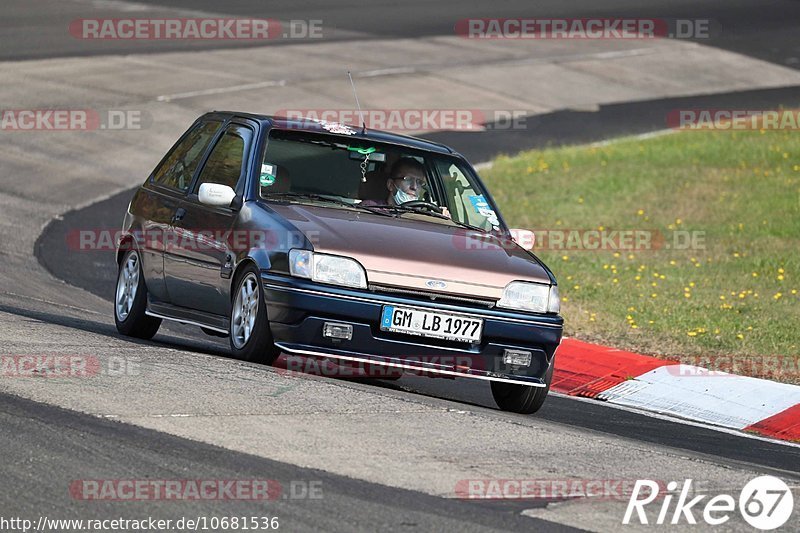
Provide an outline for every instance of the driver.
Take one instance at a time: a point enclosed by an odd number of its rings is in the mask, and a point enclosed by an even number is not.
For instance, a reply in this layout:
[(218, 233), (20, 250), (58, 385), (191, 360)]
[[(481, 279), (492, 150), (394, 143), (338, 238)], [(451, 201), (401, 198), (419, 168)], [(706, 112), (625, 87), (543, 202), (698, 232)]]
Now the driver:
[(387, 186), (389, 193), (386, 204), (396, 206), (410, 201), (419, 200), (428, 186), (423, 165), (418, 161), (411, 158), (405, 157), (398, 160), (392, 167), (389, 180), (387, 178)]
[[(403, 157), (394, 163), (391, 169), (390, 176), (386, 182), (389, 193), (384, 205), (393, 206), (399, 206), (408, 202), (422, 200), (423, 193), (428, 190), (428, 183), (423, 164), (415, 159), (408, 157)], [(373, 200), (364, 200), (361, 205), (370, 206), (377, 206), (381, 203)], [(441, 207), (441, 213), (447, 217), (451, 217), (447, 207)]]

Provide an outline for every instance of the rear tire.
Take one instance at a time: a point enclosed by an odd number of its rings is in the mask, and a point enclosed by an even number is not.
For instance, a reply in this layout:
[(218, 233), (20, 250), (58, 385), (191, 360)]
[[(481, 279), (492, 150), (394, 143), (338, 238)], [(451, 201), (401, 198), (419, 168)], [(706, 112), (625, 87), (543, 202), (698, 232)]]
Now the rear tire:
[(114, 312), (116, 328), (122, 335), (144, 339), (151, 339), (157, 332), (161, 324), (161, 319), (146, 315), (147, 293), (139, 255), (136, 250), (130, 250), (124, 255), (119, 267), (114, 306)]
[(548, 394), (553, 374), (554, 364), (554, 360), (545, 376), (546, 387), (535, 387), (524, 385), (518, 385), (502, 382), (491, 381), (491, 390), (495, 401), (501, 410), (523, 414), (532, 414), (538, 411), (542, 406)]
[(251, 264), (244, 267), (236, 277), (233, 287), (229, 332), (230, 345), (233, 356), (242, 360), (271, 365), (280, 354), (280, 350), (274, 344), (267, 317), (265, 299), (259, 270)]

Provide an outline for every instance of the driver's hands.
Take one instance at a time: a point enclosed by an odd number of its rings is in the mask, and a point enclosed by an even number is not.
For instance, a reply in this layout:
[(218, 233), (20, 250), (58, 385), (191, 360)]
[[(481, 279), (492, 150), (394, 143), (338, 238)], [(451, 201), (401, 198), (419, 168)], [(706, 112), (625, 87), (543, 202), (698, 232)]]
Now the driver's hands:
[(442, 211), (442, 214), (446, 216), (451, 219), (452, 219), (451, 213), (449, 211), (447, 207), (443, 206), (441, 207)]

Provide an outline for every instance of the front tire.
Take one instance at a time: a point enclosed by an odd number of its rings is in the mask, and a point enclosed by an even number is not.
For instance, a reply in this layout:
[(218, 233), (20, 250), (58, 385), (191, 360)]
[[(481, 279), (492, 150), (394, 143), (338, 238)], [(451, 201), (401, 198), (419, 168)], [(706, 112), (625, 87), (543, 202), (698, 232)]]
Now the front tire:
[(248, 265), (239, 273), (233, 286), (236, 290), (232, 295), (232, 302), (229, 331), (230, 345), (233, 356), (241, 360), (271, 365), (280, 354), (280, 350), (274, 345), (267, 317), (265, 300), (259, 272), (253, 265)]
[(554, 361), (553, 361), (545, 376), (546, 387), (535, 387), (524, 385), (517, 385), (509, 383), (491, 381), (491, 390), (495, 401), (501, 410), (523, 414), (532, 414), (538, 411), (542, 406), (548, 394), (553, 375)]
[(139, 255), (136, 250), (130, 250), (124, 256), (119, 266), (115, 302), (115, 322), (117, 330), (123, 335), (143, 339), (151, 339), (157, 332), (161, 324), (161, 319), (146, 315), (147, 289), (145, 284)]

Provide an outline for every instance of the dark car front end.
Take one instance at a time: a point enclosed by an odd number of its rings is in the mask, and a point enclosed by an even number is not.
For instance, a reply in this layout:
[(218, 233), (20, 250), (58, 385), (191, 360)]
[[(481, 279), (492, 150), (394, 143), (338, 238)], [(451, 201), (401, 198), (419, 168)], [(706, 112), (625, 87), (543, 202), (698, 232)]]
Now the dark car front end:
[[(459, 223), (455, 214), (452, 221), (438, 220), (413, 213), (391, 216), (344, 205), (328, 204), (322, 199), (303, 199), (272, 192), (311, 189), (310, 184), (298, 185), (300, 166), (287, 155), (292, 142), (335, 143), (363, 147), (377, 147), (378, 152), (399, 151), (461, 171), (475, 189), (474, 194), (493, 206), (493, 200), (465, 160), (445, 147), (406, 137), (352, 130), (350, 135), (331, 136), (323, 127), (304, 132), (305, 123), (277, 122), (265, 141), (265, 166), (276, 169), (277, 181), (266, 187), (256, 187), (254, 193), (269, 220), (280, 219), (302, 238), (288, 238), (284, 241), (303, 241), (309, 253), (352, 260), (364, 269), (364, 286), (341, 286), (292, 275), (290, 245), (271, 257), (270, 267), (261, 272), (273, 342), (284, 352), (297, 355), (329, 357), (358, 364), (392, 367), (431, 375), (460, 376), (546, 388), (564, 323), (554, 303), (535, 312), (503, 306), (506, 290), (511, 283), (540, 287), (546, 292), (545, 298), (558, 299), (555, 277), (539, 259), (513, 242), (499, 212), (490, 212), (498, 226), (484, 231)], [(387, 327), (387, 309), (419, 311), (417, 317), (469, 322), (481, 328), (478, 336), (456, 338), (418, 328), (416, 332)], [(349, 189), (343, 184), (335, 193), (346, 200), (350, 189), (356, 203), (365, 198), (354, 191), (368, 190), (369, 182), (385, 183), (386, 172), (379, 164)], [(441, 185), (430, 194), (448, 195), (448, 189)], [(436, 164), (430, 162), (431, 176), (440, 172)], [(290, 169), (283, 178), (278, 169)]]

